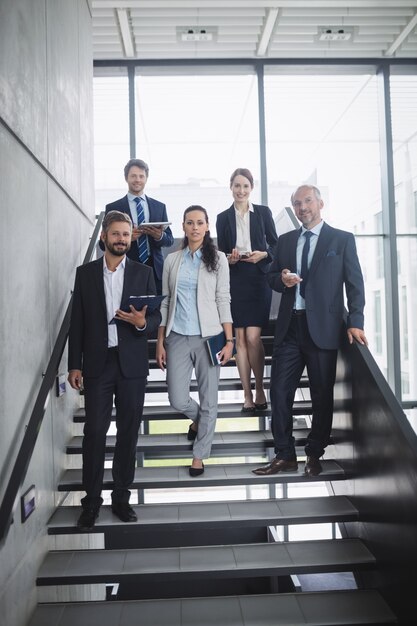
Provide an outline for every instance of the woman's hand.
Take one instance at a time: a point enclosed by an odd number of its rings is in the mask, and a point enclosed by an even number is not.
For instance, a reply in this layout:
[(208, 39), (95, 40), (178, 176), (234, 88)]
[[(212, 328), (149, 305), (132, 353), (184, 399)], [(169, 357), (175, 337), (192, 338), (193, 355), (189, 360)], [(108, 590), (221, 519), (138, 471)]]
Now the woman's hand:
[(227, 342), (218, 355), (218, 358), (220, 362), (220, 365), (224, 365), (232, 358), (233, 354), (234, 343), (230, 342)]
[(233, 265), (237, 263), (240, 259), (240, 255), (236, 247), (233, 249), (232, 249), (231, 253), (227, 255), (228, 261), (230, 265)]
[(163, 342), (158, 341), (156, 347), (156, 360), (157, 364), (162, 371), (165, 371), (166, 365), (166, 351)]
[(240, 259), (242, 262), (253, 263), (255, 264), (264, 259), (267, 258), (268, 254), (266, 251), (260, 251), (256, 250), (249, 253), (249, 256), (245, 256)]

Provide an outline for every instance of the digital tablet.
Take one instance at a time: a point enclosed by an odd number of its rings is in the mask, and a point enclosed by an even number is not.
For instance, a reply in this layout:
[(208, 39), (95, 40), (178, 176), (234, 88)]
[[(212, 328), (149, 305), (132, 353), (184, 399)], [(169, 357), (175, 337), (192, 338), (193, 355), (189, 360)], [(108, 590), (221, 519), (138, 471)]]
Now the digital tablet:
[(171, 223), (172, 222), (144, 222), (140, 225), (146, 227), (146, 226), (157, 227), (163, 227), (163, 230), (166, 230)]

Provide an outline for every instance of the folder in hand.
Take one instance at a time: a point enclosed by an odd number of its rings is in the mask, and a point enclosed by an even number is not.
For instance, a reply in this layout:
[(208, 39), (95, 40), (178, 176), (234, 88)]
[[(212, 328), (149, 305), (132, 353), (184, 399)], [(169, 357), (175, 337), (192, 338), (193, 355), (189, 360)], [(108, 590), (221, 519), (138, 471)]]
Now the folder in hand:
[(130, 296), (127, 301), (121, 304), (121, 310), (129, 312), (130, 310), (130, 305), (133, 305), (136, 310), (141, 310), (144, 306), (148, 305), (148, 312), (151, 312), (160, 306), (161, 303), (166, 296), (164, 295), (144, 295), (142, 296)]
[[(218, 354), (226, 344), (226, 337), (224, 331), (207, 339), (206, 342), (210, 359), (212, 365), (219, 365), (220, 363), (218, 358)], [(233, 351), (232, 356), (236, 354), (236, 350), (235, 339), (233, 345)]]
[[(147, 312), (151, 312), (158, 308), (163, 300), (167, 296), (161, 295), (144, 295), (142, 296), (131, 296), (126, 300), (121, 303), (120, 309), (126, 312), (130, 312), (130, 305), (133, 305), (136, 310), (141, 310), (146, 304), (148, 307)], [(110, 322), (110, 324), (121, 322), (123, 320), (117, 320), (114, 317)]]

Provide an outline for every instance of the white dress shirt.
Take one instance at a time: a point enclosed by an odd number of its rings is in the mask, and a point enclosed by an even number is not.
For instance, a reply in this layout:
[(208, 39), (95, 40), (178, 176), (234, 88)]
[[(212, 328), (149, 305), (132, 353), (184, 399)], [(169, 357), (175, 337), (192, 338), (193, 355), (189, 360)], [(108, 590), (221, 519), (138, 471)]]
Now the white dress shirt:
[(120, 308), (123, 290), (125, 266), (126, 262), (126, 258), (124, 255), (123, 259), (114, 271), (109, 270), (107, 266), (105, 256), (103, 258), (103, 275), (106, 306), (108, 326), (108, 348), (118, 346), (117, 324), (109, 324), (114, 317), (116, 310)]

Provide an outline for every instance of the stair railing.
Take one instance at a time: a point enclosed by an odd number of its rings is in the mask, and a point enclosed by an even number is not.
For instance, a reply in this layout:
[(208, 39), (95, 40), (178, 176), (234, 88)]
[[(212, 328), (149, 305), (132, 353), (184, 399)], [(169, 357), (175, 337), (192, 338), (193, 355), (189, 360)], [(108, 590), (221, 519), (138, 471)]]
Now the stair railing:
[[(11, 525), (19, 491), (25, 479), (49, 400), (51, 390), (54, 385), (58, 370), (68, 337), (72, 304), (72, 295), (64, 316), (60, 329), (41, 383), (35, 403), (26, 428), (4, 495), (3, 500), (0, 505), (0, 547), (4, 543)], [(89, 262), (93, 257), (104, 215), (103, 211), (98, 217), (83, 263)]]

